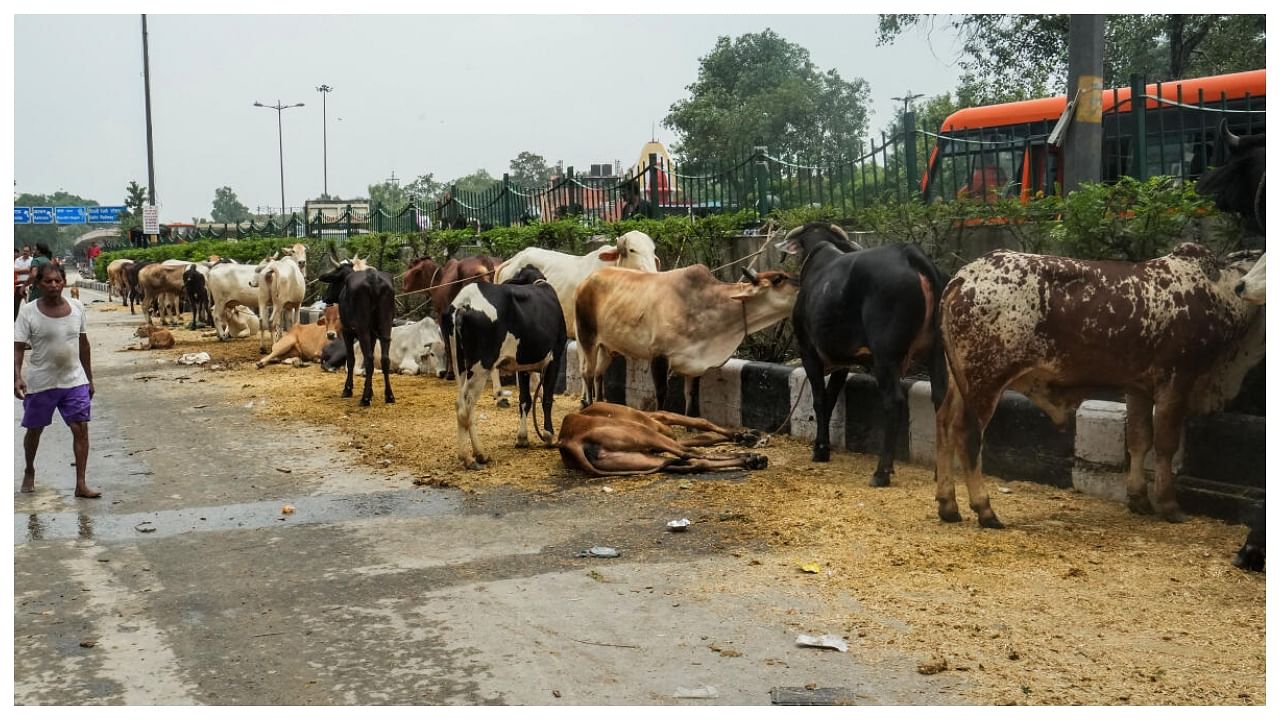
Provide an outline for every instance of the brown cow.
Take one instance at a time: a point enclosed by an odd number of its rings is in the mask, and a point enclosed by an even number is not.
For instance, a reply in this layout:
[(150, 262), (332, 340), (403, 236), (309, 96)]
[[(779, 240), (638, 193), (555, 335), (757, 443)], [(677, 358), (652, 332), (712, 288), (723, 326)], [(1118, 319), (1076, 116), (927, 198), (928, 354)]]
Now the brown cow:
[[(181, 321), (181, 314), (179, 310), (179, 300), (184, 292), (184, 272), (189, 264), (175, 264), (153, 263), (142, 268), (138, 275), (138, 284), (142, 291), (142, 300), (146, 322), (152, 323), (152, 307), (158, 308), (162, 325), (174, 324)], [(177, 320), (170, 322), (170, 310)]]
[(126, 274), (127, 268), (133, 264), (133, 259), (120, 258), (111, 261), (107, 267), (108, 303), (111, 299), (113, 291), (121, 297), (122, 305), (127, 305), (128, 281)]
[[(1127, 487), (1130, 511), (1145, 514), (1156, 512), (1172, 523), (1185, 520), (1174, 494), (1172, 464), (1186, 415), (1218, 410), (1238, 391), (1246, 371), (1263, 356), (1265, 332), (1262, 313), (1236, 296), (1234, 289), (1253, 262), (1218, 263), (1207, 248), (1185, 242), (1169, 255), (1144, 262), (1089, 261), (996, 250), (960, 269), (941, 298), (941, 324), (952, 380), (937, 416), (937, 497), (940, 518), (951, 523), (960, 520), (952, 474), (952, 457), (958, 457), (967, 486), (970, 504), (983, 527), (1001, 528), (981, 479), (980, 457), (982, 436), (1006, 387), (1023, 393), (1062, 426), (1090, 391), (1105, 386), (1126, 392), (1130, 465)], [(1153, 441), (1156, 453), (1155, 507), (1148, 496), (1143, 464)]]
[(175, 343), (175, 339), (169, 330), (149, 324), (144, 324), (135, 330), (135, 336), (144, 339), (139, 349), (169, 349), (173, 347)]
[(324, 315), (314, 323), (294, 325), (278, 340), (272, 345), (270, 353), (255, 364), (260, 369), (270, 363), (277, 363), (286, 358), (296, 357), (305, 362), (318, 361), (325, 346), (329, 341), (339, 336), (342, 327), (337, 304), (331, 304), (325, 307)]
[[(667, 412), (645, 412), (622, 405), (598, 402), (567, 416), (562, 423), (557, 445), (565, 466), (597, 476), (648, 474), (661, 471), (682, 473), (742, 469), (762, 469), (768, 466), (768, 457), (757, 453), (701, 453), (692, 448), (727, 442), (735, 442), (753, 448), (760, 438), (752, 431), (735, 431), (715, 425), (705, 420)], [(704, 432), (682, 440), (675, 437), (675, 425)]]

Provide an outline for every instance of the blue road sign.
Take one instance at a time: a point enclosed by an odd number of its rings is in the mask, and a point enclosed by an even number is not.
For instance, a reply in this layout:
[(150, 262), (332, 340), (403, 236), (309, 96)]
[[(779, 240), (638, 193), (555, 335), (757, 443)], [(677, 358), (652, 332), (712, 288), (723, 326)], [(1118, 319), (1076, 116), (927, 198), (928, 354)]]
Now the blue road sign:
[(54, 207), (32, 207), (31, 212), (32, 224), (53, 224), (54, 220)]
[(92, 206), (87, 208), (88, 212), (88, 223), (119, 223), (121, 214), (125, 211), (125, 206)]
[(31, 207), (14, 207), (14, 224), (27, 224), (31, 223)]
[(86, 208), (74, 206), (60, 206), (55, 208), (55, 217), (57, 224), (67, 225), (68, 224), (85, 224), (87, 217)]

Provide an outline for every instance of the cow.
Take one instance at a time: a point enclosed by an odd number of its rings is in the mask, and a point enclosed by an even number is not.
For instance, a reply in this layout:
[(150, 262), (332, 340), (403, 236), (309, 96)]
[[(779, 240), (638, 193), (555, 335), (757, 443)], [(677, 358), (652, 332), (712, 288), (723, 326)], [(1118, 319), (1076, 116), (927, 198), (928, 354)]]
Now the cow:
[(173, 347), (175, 343), (175, 339), (169, 330), (147, 323), (137, 328), (134, 334), (136, 337), (143, 338), (141, 349), (169, 349)]
[[(1254, 516), (1249, 523), (1250, 531), (1244, 543), (1233, 559), (1233, 564), (1242, 569), (1259, 572), (1265, 568), (1265, 502), (1259, 507), (1254, 508)], [(1236, 292), (1245, 301), (1258, 305), (1265, 305), (1265, 260), (1266, 256), (1264, 253), (1255, 264), (1237, 285)]]
[(568, 336), (576, 339), (574, 298), (577, 287), (592, 272), (605, 267), (623, 267), (655, 273), (658, 268), (654, 242), (646, 233), (632, 230), (617, 238), (615, 246), (606, 245), (581, 257), (537, 247), (525, 248), (496, 269), (495, 282), (504, 282), (525, 266), (532, 266), (539, 270), (556, 291), (565, 317)]
[(281, 338), (273, 343), (270, 353), (255, 364), (260, 369), (271, 363), (277, 363), (286, 358), (296, 357), (303, 362), (314, 362), (322, 359), (323, 352), (328, 343), (336, 339), (342, 328), (342, 324), (338, 305), (326, 306), (325, 314), (314, 323), (297, 324), (282, 334)]
[[(760, 437), (752, 431), (733, 431), (701, 419), (668, 412), (646, 412), (613, 403), (596, 402), (564, 418), (556, 446), (566, 467), (584, 472), (594, 477), (645, 474), (660, 472), (688, 473), (721, 470), (762, 469), (768, 466), (767, 456), (755, 453), (712, 454), (699, 452), (695, 448), (726, 442), (734, 442), (749, 447), (757, 446)], [(700, 435), (679, 439), (672, 429), (677, 426), (703, 431)]]
[(274, 343), (279, 341), (285, 332), (298, 323), (301, 305), (305, 295), (306, 286), (305, 271), (305, 246), (299, 243), (288, 249), (278, 252), (273, 259), (258, 267), (256, 277), (259, 308), (271, 307), (271, 313), (265, 319)]
[(188, 327), (193, 330), (202, 322), (209, 327), (213, 326), (212, 312), (206, 277), (207, 271), (202, 271), (198, 264), (193, 263), (183, 272), (183, 292), (192, 313), (191, 322)]
[(125, 276), (126, 292), (128, 299), (128, 304), (131, 315), (136, 314), (134, 310), (134, 302), (141, 303), (143, 299), (143, 293), (139, 278), (140, 273), (145, 267), (154, 263), (153, 261), (145, 260), (140, 260), (122, 268)]
[[(217, 264), (210, 269), (207, 279), (207, 283), (213, 306), (213, 315), (215, 327), (221, 340), (230, 339), (229, 315), (237, 304), (252, 308), (261, 321), (265, 308), (260, 305), (260, 297), (256, 283), (257, 268), (253, 265), (232, 263)], [(268, 352), (265, 336), (259, 331), (259, 350), (263, 355)]]
[[(475, 283), (493, 283), (494, 270), (501, 264), (501, 259), (488, 256), (471, 256), (460, 259), (449, 259), (441, 266), (429, 258), (424, 257), (413, 260), (410, 268), (405, 274), (403, 282), (404, 293), (409, 294), (426, 292), (441, 324), (448, 307), (464, 286)], [(446, 370), (443, 376), (451, 380), (455, 378), (450, 347), (451, 340), (446, 333), (445, 339), (446, 353)], [(500, 379), (494, 377), (495, 393), (500, 390)]]
[(125, 258), (118, 258), (110, 262), (107, 267), (108, 302), (110, 302), (113, 293), (120, 295), (122, 306), (127, 304), (128, 282), (126, 275), (127, 268), (133, 264), (133, 260)]
[(1248, 302), (1259, 305), (1264, 305), (1266, 301), (1266, 257), (1265, 252), (1238, 284), (1236, 288), (1236, 293)]
[[(564, 319), (554, 290), (538, 270), (528, 266), (504, 284), (480, 283), (465, 286), (450, 305), (441, 324), (442, 333), (451, 338), (459, 390), (457, 404), (458, 457), (467, 469), (479, 469), (490, 460), (480, 446), (475, 429), (474, 409), (490, 374), (496, 370), (516, 373), (519, 390), (519, 425), (517, 447), (528, 446), (527, 417), (534, 406), (530, 388), (530, 371), (536, 371), (555, 378), (565, 360), (567, 338)], [(543, 421), (548, 441), (553, 434), (551, 412), (554, 395), (551, 389), (542, 386)]]
[[(915, 245), (893, 245), (864, 249), (853, 243), (839, 226), (813, 222), (793, 229), (780, 243), (786, 252), (797, 255), (801, 262), (800, 290), (791, 316), (801, 359), (812, 393), (818, 426), (811, 460), (826, 463), (830, 458), (829, 422), (833, 409), (843, 392), (849, 369), (857, 364), (872, 367), (887, 418), (879, 461), (869, 484), (876, 487), (889, 486), (894, 467), (894, 453), (905, 417), (906, 397), (900, 381), (915, 358), (928, 358), (934, 406), (940, 406), (946, 385), (945, 354), (938, 333), (937, 306), (945, 281), (933, 262)], [(824, 374), (831, 376), (824, 386)]]
[(351, 397), (353, 393), (354, 358), (353, 345), (358, 339), (364, 362), (364, 385), (360, 401), (361, 406), (369, 406), (372, 400), (373, 346), (375, 341), (381, 344), (381, 368), (384, 380), (384, 403), (391, 404), (395, 402), (389, 378), (389, 350), (392, 322), (395, 309), (395, 295), (390, 276), (362, 263), (365, 269), (355, 270), (356, 260), (338, 260), (335, 249), (330, 247), (330, 259), (335, 268), (317, 278), (329, 285), (323, 298), (327, 304), (337, 304), (341, 320), (347, 371), (342, 397)]
[(151, 325), (153, 307), (157, 308), (162, 324), (175, 324), (170, 321), (170, 309), (180, 323), (179, 300), (183, 293), (183, 275), (189, 263), (177, 264), (153, 263), (142, 268), (138, 274), (138, 285), (142, 291), (142, 303), (146, 322)]
[(1210, 170), (1197, 181), (1196, 189), (1199, 194), (1213, 197), (1218, 208), (1224, 211), (1238, 213), (1242, 219), (1246, 231), (1261, 235), (1265, 230), (1265, 133), (1243, 136), (1237, 136), (1232, 133), (1224, 119), (1219, 129), (1228, 149), (1228, 159), (1223, 165)]
[[(1088, 261), (996, 250), (962, 267), (944, 290), (939, 315), (951, 377), (937, 416), (936, 465), (938, 515), (944, 522), (960, 521), (951, 466), (957, 457), (968, 489), (969, 502), (983, 528), (1001, 528), (982, 482), (980, 464), (982, 436), (1006, 387), (1022, 392), (1061, 426), (1070, 419), (1081, 401), (1095, 388), (1117, 388), (1126, 392), (1127, 418), (1126, 438), (1130, 459), (1127, 489), (1129, 510), (1141, 514), (1157, 513), (1171, 523), (1186, 520), (1175, 499), (1172, 466), (1186, 415), (1215, 411), (1238, 392), (1246, 371), (1264, 354), (1265, 330), (1261, 311), (1238, 298), (1233, 290), (1253, 262), (1219, 263), (1206, 247), (1184, 242), (1168, 255), (1144, 262)], [(1154, 443), (1156, 461), (1154, 507), (1147, 491), (1143, 461)]]
[(623, 268), (605, 268), (595, 271), (579, 285), (575, 298), (580, 362), (584, 387), (583, 406), (603, 397), (604, 374), (614, 355), (650, 362), (659, 409), (665, 409), (668, 370), (685, 376), (685, 415), (699, 416), (699, 380), (708, 370), (723, 365), (746, 337), (790, 316), (798, 291), (798, 282), (786, 272), (743, 270), (745, 282), (727, 283), (717, 280), (706, 266), (700, 264), (674, 270), (653, 273)]
[(443, 338), (438, 324), (431, 317), (425, 317), (416, 322), (393, 327), (390, 349), (391, 366), (394, 371), (401, 374), (414, 375), (430, 372), (441, 372), (444, 368), (444, 347)]
[(253, 337), (259, 334), (261, 327), (260, 320), (254, 312), (248, 306), (236, 305), (226, 313), (225, 318), (228, 337), (232, 338)]

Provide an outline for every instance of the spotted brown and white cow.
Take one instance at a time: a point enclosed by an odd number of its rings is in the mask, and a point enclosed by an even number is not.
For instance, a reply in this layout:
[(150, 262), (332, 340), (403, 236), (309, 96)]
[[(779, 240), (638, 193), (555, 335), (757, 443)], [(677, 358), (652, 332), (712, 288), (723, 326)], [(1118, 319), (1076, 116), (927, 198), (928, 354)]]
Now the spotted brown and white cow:
[[(939, 518), (951, 522), (960, 520), (953, 478), (953, 460), (958, 458), (972, 507), (983, 527), (1001, 528), (981, 479), (981, 438), (1006, 387), (1023, 393), (1045, 411), (1056, 424), (1063, 425), (1090, 391), (1102, 387), (1123, 389), (1127, 399), (1130, 464), (1127, 488), (1130, 511), (1146, 514), (1156, 512), (1171, 522), (1185, 520), (1174, 493), (1172, 459), (1179, 446), (1185, 416), (1218, 410), (1239, 391), (1245, 372), (1262, 357), (1265, 332), (1262, 311), (1238, 298), (1234, 289), (1252, 262), (1221, 263), (1203, 246), (1184, 242), (1169, 255), (1144, 262), (1088, 261), (996, 250), (961, 268), (945, 289), (941, 302), (941, 324), (952, 381), (937, 417), (937, 497)], [(1155, 505), (1149, 499), (1143, 467), (1146, 454), (1155, 444)]]

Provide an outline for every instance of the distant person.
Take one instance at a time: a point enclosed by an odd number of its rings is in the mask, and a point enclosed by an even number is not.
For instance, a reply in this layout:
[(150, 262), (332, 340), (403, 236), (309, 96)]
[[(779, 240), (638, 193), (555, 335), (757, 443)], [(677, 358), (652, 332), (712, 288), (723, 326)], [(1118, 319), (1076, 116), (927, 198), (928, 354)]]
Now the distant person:
[[(66, 282), (65, 269), (59, 264), (45, 263), (32, 270), (32, 285), (40, 290), (38, 298), (23, 305), (15, 323), (15, 397), (23, 401), (23, 414), (25, 466), (21, 487), (22, 492), (34, 492), (35, 460), (43, 429), (52, 423), (53, 412), (56, 408), (73, 435), (73, 453), (76, 465), (75, 497), (98, 498), (102, 493), (86, 484), (86, 473), (89, 444), (88, 427), (94, 390), (85, 312), (79, 301), (64, 298), (62, 294)], [(28, 344), (32, 352), (24, 375), (23, 366)]]
[(623, 204), (620, 215), (622, 220), (637, 218), (648, 218), (651, 214), (652, 206), (647, 200), (643, 199), (635, 183), (629, 183), (622, 188)]
[(91, 271), (97, 258), (101, 253), (102, 249), (97, 240), (93, 240), (86, 252), (87, 258)]
[(28, 303), (33, 301), (39, 296), (39, 290), (36, 284), (35, 276), (39, 267), (53, 262), (53, 254), (49, 247), (43, 241), (36, 243), (36, 253), (31, 261), (26, 293)]
[(30, 267), (33, 259), (29, 245), (24, 245), (21, 249), (21, 253), (16, 255), (14, 262), (15, 270), (14, 312), (16, 318), (21, 305), (25, 299), (26, 287), (28, 283), (30, 274)]

